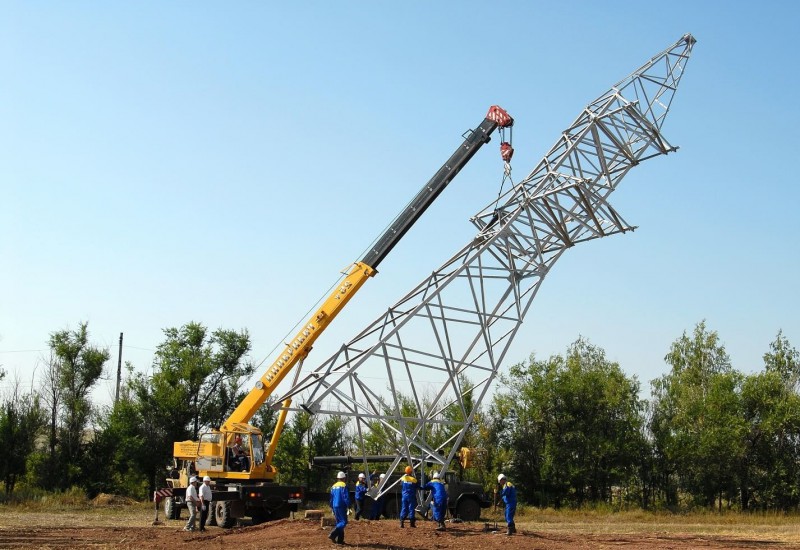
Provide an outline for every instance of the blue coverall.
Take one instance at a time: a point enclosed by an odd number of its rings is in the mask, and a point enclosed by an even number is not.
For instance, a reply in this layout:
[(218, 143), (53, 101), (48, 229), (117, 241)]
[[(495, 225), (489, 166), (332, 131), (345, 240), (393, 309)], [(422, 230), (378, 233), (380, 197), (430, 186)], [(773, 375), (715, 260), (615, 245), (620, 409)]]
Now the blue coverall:
[(355, 489), (355, 519), (359, 520), (362, 512), (365, 498), (368, 488), (366, 482), (359, 479), (356, 484)]
[[(371, 507), (369, 519), (374, 520), (379, 520), (384, 512), (384, 510), (386, 495), (384, 495), (379, 497), (375, 498)], [(373, 487), (375, 494), (377, 494), (378, 487), (381, 481), (377, 481)]]
[(417, 491), (419, 484), (416, 478), (409, 474), (405, 474), (400, 478), (401, 483), (402, 493), (400, 517), (402, 527), (406, 518), (410, 519), (411, 526), (416, 528), (415, 521), (415, 510), (417, 503)]
[(507, 481), (503, 487), (501, 493), (502, 500), (505, 504), (505, 519), (508, 525), (509, 533), (510, 534), (515, 532), (515, 526), (514, 519), (517, 503), (516, 488), (512, 483)]
[(438, 523), (440, 527), (443, 527), (445, 514), (447, 509), (447, 501), (448, 497), (445, 484), (439, 479), (433, 479), (424, 485), (424, 489), (432, 491), (432, 500), (433, 504), (432, 508), (433, 512), (433, 519)]
[(334, 528), (329, 535), (330, 539), (339, 544), (343, 544), (344, 540), (344, 529), (347, 524), (347, 514), (350, 503), (349, 500), (349, 492), (344, 481), (339, 480), (331, 487), (330, 494), (330, 503), (336, 523)]

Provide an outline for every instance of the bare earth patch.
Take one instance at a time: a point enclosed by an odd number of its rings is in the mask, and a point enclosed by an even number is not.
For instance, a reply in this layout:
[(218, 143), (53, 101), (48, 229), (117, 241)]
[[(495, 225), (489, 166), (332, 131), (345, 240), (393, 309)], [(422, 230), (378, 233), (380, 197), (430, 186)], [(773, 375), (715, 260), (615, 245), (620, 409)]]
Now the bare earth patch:
[[(550, 521), (550, 516), (538, 518), (535, 513), (517, 523), (518, 535), (506, 538), (502, 522), (500, 532), (485, 532), (483, 522), (450, 524), (444, 534), (434, 531), (435, 523), (419, 521), (416, 528), (400, 529), (397, 521), (351, 521), (346, 530), (346, 546), (357, 548), (404, 550), (450, 549), (459, 550), (540, 549), (544, 550), (633, 548), (640, 549), (772, 549), (800, 549), (800, 532), (791, 519), (767, 525), (761, 522), (687, 523), (677, 521), (620, 522), (602, 516), (581, 521)], [(212, 527), (205, 533), (182, 531), (184, 521), (165, 521), (160, 525), (151, 525), (155, 514), (138, 505), (123, 509), (99, 509), (63, 512), (27, 512), (8, 507), (0, 507), (0, 549), (28, 548), (149, 549), (161, 550), (208, 548), (311, 550), (337, 548), (326, 537), (328, 530), (320, 528), (320, 520), (285, 520), (228, 530)]]

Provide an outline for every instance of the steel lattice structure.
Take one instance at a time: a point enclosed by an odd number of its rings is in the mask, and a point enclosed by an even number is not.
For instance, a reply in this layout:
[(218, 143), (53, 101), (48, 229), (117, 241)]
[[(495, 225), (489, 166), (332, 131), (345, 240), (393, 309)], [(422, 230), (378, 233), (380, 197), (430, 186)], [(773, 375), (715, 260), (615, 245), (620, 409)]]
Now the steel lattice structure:
[[(363, 444), (365, 431), (379, 428), (398, 455), (390, 470), (407, 461), (417, 467), (422, 460), (447, 468), (458, 452), (467, 429), (498, 371), (547, 273), (566, 250), (581, 242), (633, 230), (607, 201), (627, 172), (644, 160), (675, 151), (660, 132), (695, 42), (689, 33), (589, 104), (565, 131), (532, 172), (494, 203), (471, 218), (478, 230), (476, 237), (319, 367), (301, 377), (283, 398), (306, 395), (303, 407), (309, 412), (354, 417), (357, 441)], [(375, 378), (385, 377), (386, 387), (376, 387)]]

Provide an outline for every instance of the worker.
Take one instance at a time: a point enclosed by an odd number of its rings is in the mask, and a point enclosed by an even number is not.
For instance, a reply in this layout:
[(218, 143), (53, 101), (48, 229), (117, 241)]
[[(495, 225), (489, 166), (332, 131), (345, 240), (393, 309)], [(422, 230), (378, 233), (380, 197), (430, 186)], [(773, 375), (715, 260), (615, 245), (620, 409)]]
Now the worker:
[(212, 505), (212, 500), (213, 496), (210, 484), (211, 478), (207, 475), (203, 477), (203, 482), (200, 486), (199, 495), (199, 500), (201, 508), (199, 530), (201, 531), (205, 531), (206, 524)]
[(514, 518), (517, 504), (516, 488), (502, 473), (498, 475), (498, 483), (501, 487), (501, 497), (505, 505), (505, 519), (507, 523), (507, 530), (506, 535), (512, 535), (516, 533)]
[(347, 519), (349, 504), (349, 492), (345, 480), (346, 476), (345, 472), (341, 471), (337, 473), (337, 482), (331, 487), (330, 494), (330, 503), (336, 523), (334, 528), (331, 531), (328, 537), (336, 544), (340, 545), (344, 544), (344, 529), (347, 524)]
[(400, 523), (400, 527), (404, 528), (405, 519), (409, 519), (411, 528), (416, 528), (415, 511), (417, 503), (417, 491), (419, 487), (419, 483), (413, 475), (413, 469), (410, 465), (405, 467), (405, 474), (400, 478), (402, 498), (401, 500)]
[(371, 494), (374, 500), (370, 512), (369, 520), (379, 520), (384, 511), (386, 495), (377, 496), (378, 494), (378, 490), (385, 477), (385, 473), (381, 473), (377, 478), (377, 479), (371, 490)]
[(441, 480), (438, 472), (433, 472), (431, 481), (425, 484), (424, 489), (430, 490), (433, 503), (433, 518), (437, 523), (436, 531), (445, 531), (445, 526), (444, 520), (447, 508), (447, 500), (448, 498), (446, 486)]
[(189, 517), (185, 527), (184, 526), (184, 531), (194, 531), (195, 527), (197, 512), (197, 507), (199, 500), (197, 489), (197, 485), (198, 481), (196, 477), (192, 476), (189, 481), (189, 485), (187, 488), (185, 498), (189, 513)]
[(234, 443), (231, 447), (233, 458), (233, 463), (238, 467), (240, 471), (249, 471), (250, 467), (249, 460), (241, 435), (237, 434), (234, 439)]
[(368, 489), (368, 486), (365, 473), (359, 473), (357, 482), (356, 482), (354, 494), (355, 506), (355, 519), (359, 520), (361, 516), (363, 509), (365, 497)]

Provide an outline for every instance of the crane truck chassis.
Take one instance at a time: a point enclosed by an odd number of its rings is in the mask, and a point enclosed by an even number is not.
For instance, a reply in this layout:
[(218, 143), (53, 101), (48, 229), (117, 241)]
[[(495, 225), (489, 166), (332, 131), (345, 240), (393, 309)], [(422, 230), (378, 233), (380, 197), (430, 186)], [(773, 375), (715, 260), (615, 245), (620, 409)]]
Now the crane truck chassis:
[[(250, 516), (254, 523), (287, 517), (304, 501), (304, 488), (300, 486), (275, 484), (278, 469), (271, 464), (292, 402), (288, 399), (279, 404), (280, 412), (269, 443), (265, 449), (261, 431), (249, 423), (253, 416), (272, 394), (287, 374), (305, 360), (317, 339), (367, 280), (376, 274), (379, 264), (481, 147), (491, 140), (490, 136), (495, 129), (512, 127), (514, 119), (500, 107), (492, 106), (478, 127), (465, 133), (464, 140), (450, 157), (400, 213), (368, 250), (360, 261), (353, 264), (345, 273), (341, 282), (299, 330), (222, 425), (200, 435), (199, 441), (180, 441), (173, 444), (173, 464), (168, 470), (166, 490), (156, 490), (156, 498), (165, 493), (164, 511), (168, 519), (177, 519), (185, 502), (185, 493), (192, 475), (211, 477), (214, 506), (212, 517), (220, 527), (232, 527), (239, 518)], [(247, 460), (244, 467), (231, 456), (231, 449), (237, 437), (241, 437), (247, 452)], [(507, 161), (513, 152), (508, 142), (501, 143), (501, 157)]]

